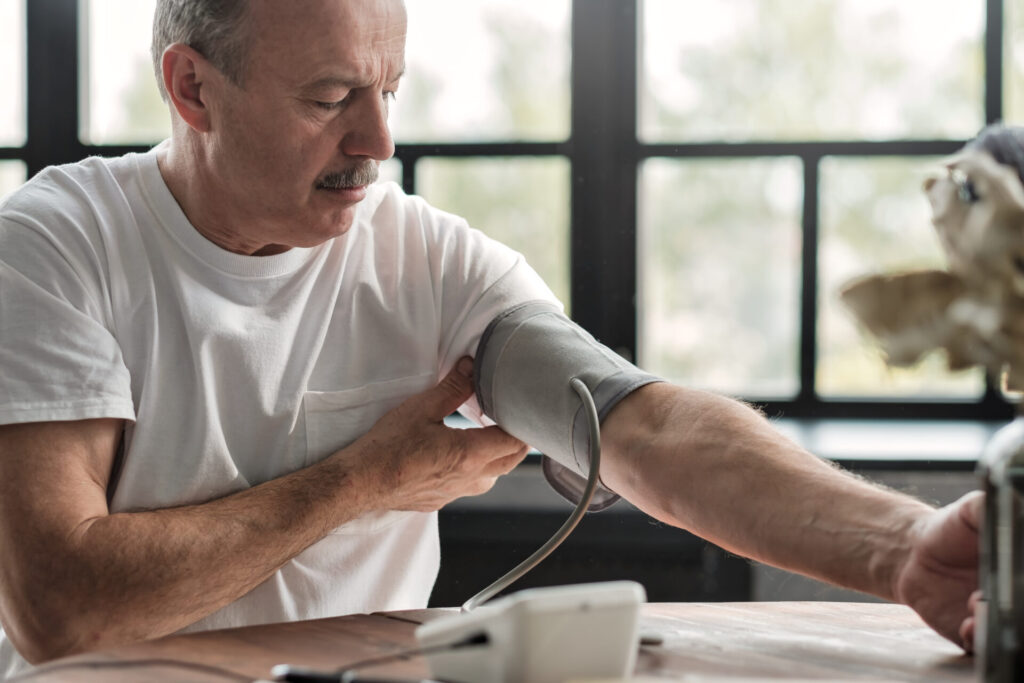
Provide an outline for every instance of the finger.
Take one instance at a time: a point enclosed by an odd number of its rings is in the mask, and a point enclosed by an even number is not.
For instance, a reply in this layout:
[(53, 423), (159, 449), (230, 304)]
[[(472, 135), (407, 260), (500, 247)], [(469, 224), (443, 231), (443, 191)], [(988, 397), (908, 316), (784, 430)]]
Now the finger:
[(483, 472), (489, 476), (497, 477), (508, 473), (521, 463), (530, 450), (524, 446), (520, 451), (500, 457), (490, 462)]
[(961, 647), (968, 653), (974, 653), (974, 641), (975, 637), (976, 621), (975, 617), (967, 617), (961, 625), (959, 630), (959, 634), (961, 641)]
[(983, 512), (984, 498), (984, 493), (981, 491), (972, 491), (962, 497), (955, 503), (959, 508), (959, 517), (969, 528), (976, 532), (980, 529)]
[(982, 590), (976, 590), (969, 596), (968, 603), (968, 610), (971, 614), (975, 614), (977, 610), (977, 606), (982, 597)]
[(466, 495), (476, 496), (484, 494), (490, 491), (496, 482), (497, 477), (483, 477), (476, 480), (476, 484), (473, 490)]
[(470, 453), (479, 453), (484, 459), (492, 459), (516, 453), (525, 448), (525, 443), (512, 436), (497, 426), (486, 427), (461, 430), (460, 434), (466, 439), (466, 446)]
[(935, 524), (931, 530), (932, 542), (941, 541), (941, 554), (947, 564), (963, 567), (975, 566), (977, 562), (979, 540), (978, 540), (981, 511), (984, 496), (982, 492), (976, 491), (967, 494), (955, 502), (936, 512), (933, 520)]
[(422, 414), (432, 421), (440, 421), (456, 410), (473, 395), (473, 362), (471, 357), (462, 357), (449, 372), (438, 384), (413, 398), (412, 400), (419, 405)]

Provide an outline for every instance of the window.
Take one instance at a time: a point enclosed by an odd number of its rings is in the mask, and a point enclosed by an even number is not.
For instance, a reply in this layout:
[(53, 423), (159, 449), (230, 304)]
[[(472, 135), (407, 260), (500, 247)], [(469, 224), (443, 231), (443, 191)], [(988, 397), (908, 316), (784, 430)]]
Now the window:
[[(728, 0), (704, 5), (670, 0), (642, 0), (638, 5), (637, 131), (636, 156), (640, 162), (637, 235), (638, 349), (640, 364), (677, 380), (761, 401), (770, 413), (803, 416), (1009, 416), (980, 371), (950, 373), (937, 353), (913, 369), (890, 370), (838, 301), (837, 293), (848, 279), (870, 272), (941, 266), (943, 262), (920, 183), (987, 122), (1002, 119), (999, 80), (1003, 3), (983, 0), (893, 3), (882, 0), (824, 0), (799, 6), (780, 0)], [(1022, 68), (1014, 66), (1002, 80), (1013, 111)], [(1010, 31), (1016, 30), (1021, 1), (1006, 4)]]
[(650, 142), (709, 140), (878, 140), (972, 136), (984, 123), (982, 56), (985, 6), (978, 0), (945, 0), (923, 7), (920, 3), (885, 0), (817, 0), (811, 3), (794, 3), (783, 0), (719, 0), (696, 8), (694, 3), (675, 0), (643, 0), (640, 138)]
[(407, 2), (408, 24), (406, 51), (406, 74), (392, 110), (392, 125), (397, 142), (527, 141), (565, 140), (569, 133), (569, 29), (570, 1), (564, 0), (432, 0), (431, 2)]
[(944, 261), (936, 234), (930, 224), (930, 211), (921, 190), (921, 179), (940, 168), (941, 157), (849, 157), (827, 157), (821, 161), (821, 220), (818, 267), (819, 312), (816, 390), (825, 397), (857, 397), (978, 399), (984, 390), (984, 377), (980, 371), (950, 373), (944, 366), (944, 356), (935, 352), (913, 369), (895, 369), (885, 366), (875, 345), (865, 342), (836, 297), (843, 284), (866, 273), (944, 267)]
[[(380, 173), (523, 252), (569, 307), (574, 318), (615, 350), (674, 380), (755, 400), (775, 417), (949, 417), (1006, 419), (1013, 411), (980, 373), (949, 374), (936, 356), (913, 370), (891, 371), (853, 325), (834, 296), (845, 280), (867, 271), (941, 264), (920, 185), (926, 174), (989, 121), (1024, 121), (1024, 0), (818, 0), (802, 4), (784, 0), (559, 0), (436, 0), (408, 3), (407, 75), (392, 111), (397, 155)], [(0, 78), (14, 84), (0, 105), (0, 194), (48, 164), (148, 148), (168, 134), (168, 118), (154, 87), (147, 51), (152, 0), (0, 0)]]
[(698, 387), (751, 397), (794, 397), (799, 389), (799, 294), (801, 179), (800, 161), (791, 157), (726, 159), (648, 159), (640, 171), (638, 274), (639, 286), (639, 360), (648, 371)]
[(157, 88), (149, 48), (155, 0), (85, 0), (82, 4), (84, 32), (79, 57), (84, 68), (80, 91), (82, 115), (80, 125), (80, 136), (83, 142), (98, 145), (142, 143), (162, 140), (170, 135), (170, 117)]
[(564, 159), (556, 157), (496, 157), (444, 158), (422, 158), (417, 165), (417, 192), (437, 207), (464, 217), (474, 226), (479, 226), (492, 237), (523, 253), (527, 260), (563, 302), (569, 302), (568, 206), (569, 188), (569, 167)]
[(25, 100), (25, 53), (24, 30), (24, 0), (0, 0), (0, 73), (3, 77), (5, 95), (0, 100), (0, 146), (13, 147), (23, 145), (26, 135)]
[(25, 163), (18, 161), (0, 161), (0, 200), (16, 189), (26, 180), (26, 172)]

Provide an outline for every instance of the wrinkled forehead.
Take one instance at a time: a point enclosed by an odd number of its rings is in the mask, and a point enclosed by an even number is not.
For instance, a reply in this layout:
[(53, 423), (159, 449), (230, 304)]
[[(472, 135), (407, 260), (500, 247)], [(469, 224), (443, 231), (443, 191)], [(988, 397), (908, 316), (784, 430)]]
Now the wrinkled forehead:
[(301, 76), (319, 68), (343, 66), (375, 80), (385, 75), (376, 73), (383, 68), (401, 70), (403, 65), (406, 27), (406, 14), (403, 0), (250, 0), (249, 20), (251, 57), (250, 65), (262, 69), (270, 68)]

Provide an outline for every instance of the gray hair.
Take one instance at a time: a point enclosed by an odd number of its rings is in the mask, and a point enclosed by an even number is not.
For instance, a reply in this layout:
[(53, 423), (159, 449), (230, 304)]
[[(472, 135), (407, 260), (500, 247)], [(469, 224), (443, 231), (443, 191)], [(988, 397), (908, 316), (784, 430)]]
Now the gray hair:
[(180, 42), (192, 48), (201, 54), (233, 83), (241, 87), (245, 76), (249, 34), (245, 24), (248, 17), (248, 0), (158, 0), (154, 15), (151, 51), (154, 69), (161, 96), (167, 102), (168, 96), (164, 86), (161, 65), (162, 54), (169, 45)]

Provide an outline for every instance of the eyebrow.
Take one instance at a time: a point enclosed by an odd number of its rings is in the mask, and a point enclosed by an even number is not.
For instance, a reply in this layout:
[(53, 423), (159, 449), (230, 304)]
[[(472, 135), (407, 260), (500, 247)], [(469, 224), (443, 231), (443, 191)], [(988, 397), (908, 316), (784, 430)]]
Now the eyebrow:
[[(304, 84), (303, 90), (313, 90), (333, 88), (355, 89), (365, 86), (365, 82), (357, 79), (337, 76), (326, 76)], [(387, 82), (391, 83), (397, 81), (402, 78), (405, 72), (404, 65), (395, 76)]]

